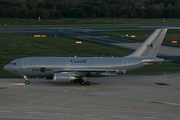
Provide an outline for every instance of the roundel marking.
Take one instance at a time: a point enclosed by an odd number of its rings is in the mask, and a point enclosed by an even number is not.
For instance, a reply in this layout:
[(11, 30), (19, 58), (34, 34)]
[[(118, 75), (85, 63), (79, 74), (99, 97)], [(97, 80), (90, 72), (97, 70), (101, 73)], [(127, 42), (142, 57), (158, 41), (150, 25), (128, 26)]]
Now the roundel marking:
[(40, 70), (41, 72), (45, 72), (45, 68), (43, 66)]

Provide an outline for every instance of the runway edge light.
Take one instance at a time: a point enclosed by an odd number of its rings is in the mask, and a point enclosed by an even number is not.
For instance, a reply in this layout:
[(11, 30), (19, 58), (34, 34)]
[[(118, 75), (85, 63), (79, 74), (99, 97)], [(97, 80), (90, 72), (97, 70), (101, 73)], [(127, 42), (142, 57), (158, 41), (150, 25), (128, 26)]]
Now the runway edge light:
[(137, 37), (135, 35), (131, 35), (131, 37)]
[(40, 37), (40, 35), (34, 35), (34, 37)]
[(83, 42), (81, 41), (76, 41), (77, 44), (81, 44)]
[(172, 41), (172, 43), (177, 43), (177, 41)]

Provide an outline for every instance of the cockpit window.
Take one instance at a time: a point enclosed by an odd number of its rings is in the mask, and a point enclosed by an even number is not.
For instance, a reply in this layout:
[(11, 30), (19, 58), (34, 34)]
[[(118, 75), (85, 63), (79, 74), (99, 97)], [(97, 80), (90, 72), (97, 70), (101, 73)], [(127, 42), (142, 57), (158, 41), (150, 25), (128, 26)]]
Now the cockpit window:
[(11, 63), (11, 62), (8, 64), (16, 65), (16, 63), (14, 62)]

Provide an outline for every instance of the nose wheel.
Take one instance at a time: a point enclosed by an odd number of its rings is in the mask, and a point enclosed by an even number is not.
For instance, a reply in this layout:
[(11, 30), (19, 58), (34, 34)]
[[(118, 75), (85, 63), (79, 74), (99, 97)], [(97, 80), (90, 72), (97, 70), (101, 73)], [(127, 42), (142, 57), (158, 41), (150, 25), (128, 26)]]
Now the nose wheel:
[(25, 80), (26, 79), (25, 83), (27, 86), (30, 82), (28, 80), (27, 76), (24, 76)]
[(27, 79), (25, 82), (26, 86), (27, 85), (30, 83)]

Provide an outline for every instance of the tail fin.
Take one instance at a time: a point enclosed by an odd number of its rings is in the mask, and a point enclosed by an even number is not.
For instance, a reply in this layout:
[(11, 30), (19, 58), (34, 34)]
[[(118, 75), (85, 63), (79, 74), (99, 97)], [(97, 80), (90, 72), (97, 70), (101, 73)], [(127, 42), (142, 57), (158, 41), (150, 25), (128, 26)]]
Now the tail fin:
[(131, 54), (125, 57), (147, 57), (152, 58), (156, 57), (162, 42), (166, 34), (167, 30), (168, 29), (156, 29), (145, 41), (138, 49)]

